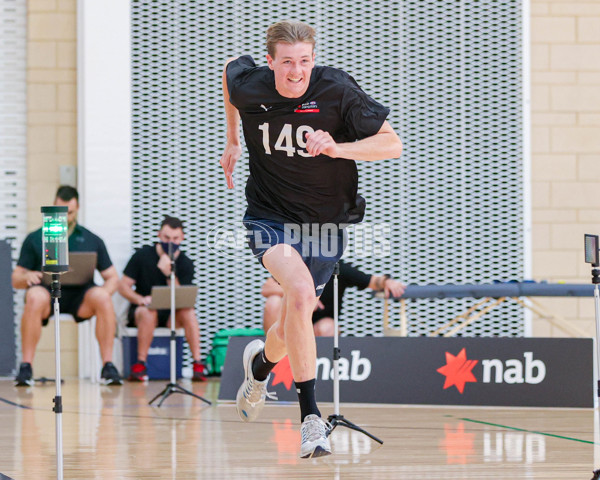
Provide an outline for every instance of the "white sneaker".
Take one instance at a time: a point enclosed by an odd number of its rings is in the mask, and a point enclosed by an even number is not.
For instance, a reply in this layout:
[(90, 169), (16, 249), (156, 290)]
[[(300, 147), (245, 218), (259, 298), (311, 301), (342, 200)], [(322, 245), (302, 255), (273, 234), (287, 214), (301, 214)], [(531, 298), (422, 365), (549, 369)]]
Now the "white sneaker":
[(306, 416), (301, 427), (301, 458), (311, 458), (329, 455), (331, 454), (331, 447), (328, 439), (328, 435), (332, 429), (331, 425), (316, 415), (312, 414)]
[(264, 349), (264, 342), (258, 339), (251, 342), (245, 347), (243, 355), (243, 362), (245, 375), (245, 379), (238, 390), (236, 398), (236, 405), (238, 414), (243, 422), (252, 422), (257, 418), (265, 403), (266, 396), (275, 400), (277, 398), (267, 392), (267, 385), (271, 375), (270, 375), (263, 381), (258, 381), (253, 377), (252, 368), (254, 357)]

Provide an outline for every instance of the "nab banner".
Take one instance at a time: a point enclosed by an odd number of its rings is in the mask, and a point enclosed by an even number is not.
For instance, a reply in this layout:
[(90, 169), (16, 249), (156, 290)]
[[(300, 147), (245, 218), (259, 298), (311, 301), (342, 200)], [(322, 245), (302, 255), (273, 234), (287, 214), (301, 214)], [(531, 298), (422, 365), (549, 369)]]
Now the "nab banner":
[[(533, 338), (453, 338), (343, 337), (338, 340), (342, 356), (339, 362), (340, 382), (340, 402), (369, 403), (558, 407), (593, 407), (593, 339)], [(235, 400), (237, 391), (243, 380), (242, 356), (245, 345), (254, 339), (250, 337), (231, 337), (222, 374), (219, 400)], [(318, 337), (317, 342), (317, 401), (333, 402), (333, 338)], [(286, 356), (273, 370), (268, 388), (268, 392), (275, 392), (280, 401), (298, 401), (288, 360)]]

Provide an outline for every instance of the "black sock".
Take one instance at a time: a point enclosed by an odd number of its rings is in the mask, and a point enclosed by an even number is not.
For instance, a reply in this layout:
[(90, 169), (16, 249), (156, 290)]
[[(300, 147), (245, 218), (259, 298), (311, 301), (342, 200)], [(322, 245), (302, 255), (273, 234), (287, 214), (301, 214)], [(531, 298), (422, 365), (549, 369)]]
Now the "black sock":
[(140, 360), (138, 359), (137, 363), (141, 364), (141, 365), (145, 366), (145, 362), (144, 360)]
[(314, 414), (320, 417), (321, 415), (316, 402), (315, 389), (315, 379), (314, 379), (303, 382), (295, 382), (299, 400), (301, 412), (301, 423), (307, 415)]
[(252, 366), (252, 372), (255, 379), (259, 381), (264, 381), (268, 376), (271, 371), (277, 364), (269, 361), (266, 357), (263, 350), (256, 355), (253, 361)]

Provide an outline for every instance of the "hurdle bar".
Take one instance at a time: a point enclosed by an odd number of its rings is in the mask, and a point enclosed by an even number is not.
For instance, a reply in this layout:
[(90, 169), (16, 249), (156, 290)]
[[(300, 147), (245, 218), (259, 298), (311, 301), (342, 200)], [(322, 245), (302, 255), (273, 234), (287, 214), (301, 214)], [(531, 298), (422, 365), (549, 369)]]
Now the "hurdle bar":
[[(373, 295), (384, 300), (383, 329), (385, 336), (407, 336), (408, 324), (406, 305), (406, 300), (413, 299), (423, 299), (468, 298), (481, 299), (468, 309), (437, 329), (429, 333), (429, 337), (438, 336), (451, 337), (506, 301), (511, 300), (535, 313), (573, 337), (591, 337), (588, 333), (574, 325), (564, 318), (548, 311), (537, 301), (530, 297), (594, 297), (594, 285), (582, 284), (551, 284), (540, 282), (508, 282), (495, 284), (431, 285), (420, 286), (416, 285), (408, 285), (401, 297), (386, 299), (381, 292)], [(390, 309), (388, 304), (390, 300), (400, 303), (400, 328), (390, 327), (389, 315)]]

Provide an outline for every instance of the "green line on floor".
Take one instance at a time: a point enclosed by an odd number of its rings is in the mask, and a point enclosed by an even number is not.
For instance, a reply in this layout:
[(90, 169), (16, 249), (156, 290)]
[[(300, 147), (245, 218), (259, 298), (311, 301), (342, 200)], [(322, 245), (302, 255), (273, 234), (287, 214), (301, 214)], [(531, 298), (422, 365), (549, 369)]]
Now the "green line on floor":
[(586, 440), (570, 437), (549, 433), (525, 429), (498, 424), (467, 418), (460, 418), (460, 420), (485, 425), (508, 429), (521, 432), (532, 433), (538, 434), (551, 437), (567, 440), (590, 444), (594, 444), (593, 441)]

